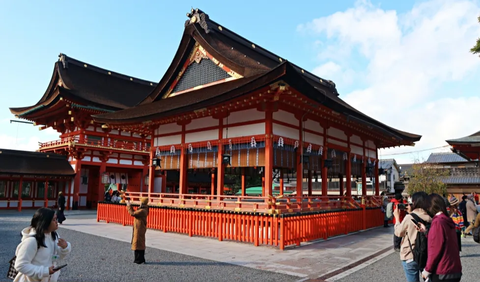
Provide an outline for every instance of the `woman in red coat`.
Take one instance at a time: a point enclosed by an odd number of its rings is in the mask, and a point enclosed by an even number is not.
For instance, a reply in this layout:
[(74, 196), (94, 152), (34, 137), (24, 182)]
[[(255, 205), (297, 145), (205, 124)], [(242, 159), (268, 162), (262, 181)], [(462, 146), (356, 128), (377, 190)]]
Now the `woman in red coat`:
[[(462, 272), (462, 267), (460, 259), (458, 242), (456, 236), (455, 224), (448, 214), (444, 198), (437, 194), (432, 194), (429, 196), (430, 204), (429, 213), (434, 216), (430, 228), (427, 235), (428, 241), (428, 256), (426, 265), (422, 275), (424, 279), (430, 278), (432, 282), (440, 281), (445, 282), (457, 282), (461, 280)], [(423, 225), (420, 231), (425, 231)]]

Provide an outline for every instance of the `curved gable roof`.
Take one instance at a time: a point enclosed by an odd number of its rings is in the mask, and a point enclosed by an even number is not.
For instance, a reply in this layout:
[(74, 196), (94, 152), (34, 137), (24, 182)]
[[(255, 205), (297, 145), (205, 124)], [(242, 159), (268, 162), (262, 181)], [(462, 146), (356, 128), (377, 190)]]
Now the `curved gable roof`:
[(91, 106), (108, 111), (123, 109), (135, 106), (139, 102), (145, 98), (155, 87), (156, 83), (128, 76), (97, 67), (70, 57), (64, 54), (59, 54), (59, 60), (55, 63), (53, 73), (48, 88), (40, 100), (34, 105), (26, 107), (10, 108), (11, 112), (16, 115), (24, 115), (41, 108), (46, 107), (51, 103), (56, 100), (60, 94), (64, 97), (72, 101), (82, 105)]

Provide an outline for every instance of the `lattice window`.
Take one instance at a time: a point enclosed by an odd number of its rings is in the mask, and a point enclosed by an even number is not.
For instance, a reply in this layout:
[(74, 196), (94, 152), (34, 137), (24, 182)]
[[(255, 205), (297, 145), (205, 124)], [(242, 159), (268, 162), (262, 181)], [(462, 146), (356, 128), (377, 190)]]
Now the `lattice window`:
[(213, 82), (230, 77), (227, 72), (222, 69), (216, 65), (211, 60), (207, 59), (203, 59), (198, 63), (194, 62), (188, 67), (183, 75), (175, 87), (173, 93), (181, 91), (192, 88), (196, 86), (207, 84)]

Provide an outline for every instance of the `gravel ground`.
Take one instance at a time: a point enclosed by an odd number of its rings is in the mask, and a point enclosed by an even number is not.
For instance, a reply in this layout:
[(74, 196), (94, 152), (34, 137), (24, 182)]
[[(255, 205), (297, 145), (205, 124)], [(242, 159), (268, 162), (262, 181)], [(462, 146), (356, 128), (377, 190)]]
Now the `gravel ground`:
[[(146, 250), (146, 255), (147, 264), (137, 265), (133, 263), (133, 253), (130, 249), (130, 244), (105, 238), (64, 229), (60, 227), (58, 231), (60, 236), (68, 240), (73, 246), (72, 252), (66, 260), (68, 266), (62, 270), (60, 281), (185, 281), (298, 281), (298, 277), (227, 264), (150, 248)], [(28, 225), (32, 213), (26, 212), (20, 215), (4, 214), (0, 213), (0, 234), (2, 238), (0, 242), (0, 255), (1, 259), (0, 270), (0, 281), (10, 281), (5, 278), (8, 268), (8, 262), (14, 254), (16, 247), (20, 241), (20, 230)], [(91, 215), (70, 215), (89, 217)]]
[[(382, 282), (386, 281), (393, 282), (402, 282), (406, 281), (401, 262), (398, 253), (394, 252), (378, 261), (350, 275), (335, 281), (342, 282), (356, 282), (360, 281), (371, 282)], [(480, 244), (474, 242), (471, 236), (462, 239), (462, 250), (461, 257), (463, 272), (462, 281), (469, 282), (479, 281), (478, 274), (479, 274), (480, 258)]]

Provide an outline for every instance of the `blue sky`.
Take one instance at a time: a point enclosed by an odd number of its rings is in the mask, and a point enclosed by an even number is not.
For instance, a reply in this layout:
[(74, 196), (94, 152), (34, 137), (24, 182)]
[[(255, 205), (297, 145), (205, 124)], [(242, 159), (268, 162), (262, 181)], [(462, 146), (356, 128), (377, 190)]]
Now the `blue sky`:
[(476, 121), (480, 120), (480, 94), (480, 59), (468, 52), (480, 34), (480, 25), (476, 20), (480, 13), (480, 3), (476, 0), (407, 1), (248, 1), (237, 2), (195, 1), (0, 1), (0, 98), (0, 148), (35, 150), (38, 142), (58, 139), (58, 134), (50, 130), (41, 131), (30, 125), (9, 123), (14, 118), (7, 108), (33, 105), (40, 99), (48, 85), (58, 53), (62, 53), (97, 66), (140, 78), (158, 82), (169, 65), (179, 44), (187, 14), (192, 7), (202, 9), (215, 21), (267, 49), (324, 78), (331, 79), (335, 82), (342, 98), (359, 110), (388, 125), (402, 130), (423, 135), (422, 140), (414, 147), (405, 147), (381, 150), (381, 158), (395, 158), (400, 164), (427, 158), (429, 153), (448, 150), (445, 140), (469, 135), (480, 129)]

